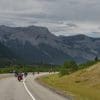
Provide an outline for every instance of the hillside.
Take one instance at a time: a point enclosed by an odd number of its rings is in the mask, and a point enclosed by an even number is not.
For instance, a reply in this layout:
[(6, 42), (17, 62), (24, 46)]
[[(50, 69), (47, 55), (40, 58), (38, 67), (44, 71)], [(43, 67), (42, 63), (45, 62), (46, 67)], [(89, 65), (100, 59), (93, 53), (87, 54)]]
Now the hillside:
[(16, 56), (14, 55), (10, 49), (1, 43), (0, 44), (0, 67), (2, 67), (2, 66), (7, 64), (8, 65), (12, 63), (13, 63), (14, 60), (16, 60)]
[(100, 92), (100, 62), (88, 68), (84, 69), (81, 70), (70, 75), (65, 76), (61, 77), (58, 76), (60, 75), (53, 75), (47, 76), (43, 78), (41, 78), (42, 81), (50, 86), (51, 86), (65, 93), (65, 94), (69, 94), (70, 93), (74, 95), (76, 99), (77, 100), (100, 100), (100, 94), (99, 96)]
[(64, 63), (65, 60), (73, 59), (79, 63), (94, 59), (96, 56), (100, 57), (100, 39), (98, 38), (92, 38), (84, 35), (68, 36), (70, 37), (62, 36), (56, 36), (51, 33), (46, 27), (33, 26), (23, 27), (13, 27), (3, 26), (4, 25), (0, 26), (0, 41), (5, 45), (11, 50), (20, 58), (24, 60), (27, 64), (38, 63), (43, 63), (56, 64), (60, 64)]

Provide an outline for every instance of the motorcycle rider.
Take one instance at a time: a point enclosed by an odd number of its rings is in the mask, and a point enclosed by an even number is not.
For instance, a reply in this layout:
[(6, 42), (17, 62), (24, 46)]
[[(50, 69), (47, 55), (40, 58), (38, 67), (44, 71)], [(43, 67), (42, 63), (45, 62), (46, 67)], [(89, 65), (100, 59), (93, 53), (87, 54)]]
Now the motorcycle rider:
[(23, 79), (23, 74), (22, 73), (18, 73), (18, 77), (17, 75), (18, 81), (24, 80)]

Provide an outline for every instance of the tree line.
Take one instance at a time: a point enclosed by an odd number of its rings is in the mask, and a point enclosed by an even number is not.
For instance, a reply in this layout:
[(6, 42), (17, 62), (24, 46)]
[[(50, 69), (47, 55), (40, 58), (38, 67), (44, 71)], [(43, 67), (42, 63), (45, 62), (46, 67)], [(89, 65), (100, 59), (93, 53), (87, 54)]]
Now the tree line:
[(61, 68), (60, 67), (59, 73), (60, 71), (60, 76), (62, 76), (72, 73), (81, 69), (89, 67), (99, 62), (100, 61), (98, 57), (95, 57), (94, 60), (88, 61), (82, 64), (78, 64), (74, 61), (65, 61)]

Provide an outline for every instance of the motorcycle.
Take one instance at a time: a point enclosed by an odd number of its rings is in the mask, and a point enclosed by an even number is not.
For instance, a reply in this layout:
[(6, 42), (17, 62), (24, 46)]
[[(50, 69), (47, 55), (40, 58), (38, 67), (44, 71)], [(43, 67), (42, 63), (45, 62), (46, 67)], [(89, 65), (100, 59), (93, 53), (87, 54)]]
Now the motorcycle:
[(18, 81), (24, 80), (23, 79), (23, 75), (18, 75), (17, 79), (18, 77)]

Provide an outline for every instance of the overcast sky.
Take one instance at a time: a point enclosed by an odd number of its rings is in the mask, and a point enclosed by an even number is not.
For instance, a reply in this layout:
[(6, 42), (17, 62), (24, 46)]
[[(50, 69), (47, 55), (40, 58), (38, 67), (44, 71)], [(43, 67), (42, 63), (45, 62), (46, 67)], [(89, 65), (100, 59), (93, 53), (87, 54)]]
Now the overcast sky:
[(100, 0), (0, 0), (0, 23), (1, 25), (16, 26), (24, 26), (33, 25), (44, 26), (48, 27), (51, 32), (57, 35), (72, 35), (81, 33), (96, 37), (100, 36)]

